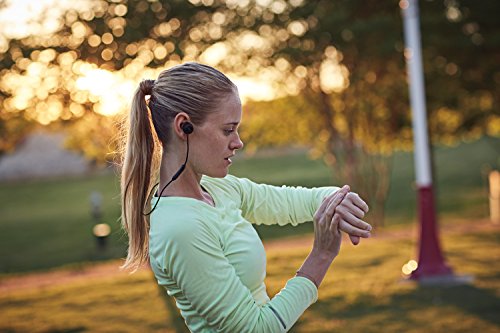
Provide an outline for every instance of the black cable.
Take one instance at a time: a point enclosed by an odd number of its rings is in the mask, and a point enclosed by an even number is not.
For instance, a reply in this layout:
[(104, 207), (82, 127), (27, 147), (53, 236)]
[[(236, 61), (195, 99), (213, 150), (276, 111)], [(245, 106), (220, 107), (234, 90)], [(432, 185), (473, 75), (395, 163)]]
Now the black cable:
[[(174, 175), (171, 179), (162, 189), (159, 194), (155, 204), (153, 208), (147, 213), (145, 214), (143, 211), (143, 215), (146, 216), (150, 215), (156, 208), (157, 204), (158, 204), (160, 199), (163, 192), (166, 188), (168, 186), (179, 177), (184, 170), (187, 163), (189, 152), (189, 135), (186, 136), (187, 140), (187, 146), (186, 157), (184, 162), (177, 172)], [(158, 184), (159, 186), (159, 181), (158, 183), (154, 185), (147, 198), (149, 199), (151, 193)]]

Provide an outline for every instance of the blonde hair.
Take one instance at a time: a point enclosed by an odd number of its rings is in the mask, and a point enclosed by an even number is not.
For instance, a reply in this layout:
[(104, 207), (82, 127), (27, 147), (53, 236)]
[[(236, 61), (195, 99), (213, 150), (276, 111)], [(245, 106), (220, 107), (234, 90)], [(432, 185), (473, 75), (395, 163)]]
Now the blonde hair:
[[(131, 269), (135, 271), (142, 265), (149, 262), (148, 250), (149, 246), (149, 216), (144, 214), (145, 207), (150, 200), (149, 194), (157, 178), (162, 151), (158, 149), (160, 145), (165, 148), (170, 138), (171, 126), (176, 114), (183, 112), (187, 113), (194, 124), (198, 125), (202, 124), (208, 113), (215, 111), (222, 100), (232, 93), (237, 93), (237, 88), (225, 75), (212, 67), (196, 63), (190, 62), (162, 71), (157, 80), (145, 80), (141, 82), (134, 95), (130, 112), (126, 126), (126, 137), (122, 164), (121, 181), (121, 197), (122, 205), (121, 218), (122, 226), (128, 235), (128, 249), (127, 256), (122, 268)], [(146, 95), (150, 96), (148, 104), (146, 102)]]

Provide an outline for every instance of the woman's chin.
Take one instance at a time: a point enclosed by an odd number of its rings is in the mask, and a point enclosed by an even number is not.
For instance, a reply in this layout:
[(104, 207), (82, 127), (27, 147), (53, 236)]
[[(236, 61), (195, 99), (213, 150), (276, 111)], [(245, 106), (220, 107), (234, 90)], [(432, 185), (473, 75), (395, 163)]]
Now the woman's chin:
[(219, 170), (211, 172), (208, 172), (204, 174), (207, 176), (208, 176), (212, 178), (223, 178), (227, 176), (229, 170), (230, 169), (226, 167), (226, 168)]

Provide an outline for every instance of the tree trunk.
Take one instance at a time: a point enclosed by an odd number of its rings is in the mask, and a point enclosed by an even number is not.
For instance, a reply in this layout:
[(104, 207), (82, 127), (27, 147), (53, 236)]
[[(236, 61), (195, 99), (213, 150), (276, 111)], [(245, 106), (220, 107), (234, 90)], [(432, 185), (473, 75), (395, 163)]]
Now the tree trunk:
[[(330, 96), (322, 91), (318, 94), (308, 94), (308, 98), (310, 102), (320, 103), (318, 110), (320, 110), (320, 116), (324, 119), (325, 127), (328, 130), (330, 138), (325, 149), (325, 154), (330, 154), (335, 157), (334, 162), (331, 166), (333, 177), (339, 184), (337, 185), (347, 184), (351, 186), (352, 191), (358, 193), (367, 203), (370, 207), (370, 214), (368, 218), (373, 225), (380, 226), (384, 225), (385, 209), (385, 202), (387, 198), (390, 187), (390, 179), (392, 168), (392, 156), (386, 157), (379, 155), (374, 155), (367, 153), (361, 146), (357, 147), (354, 135), (354, 125), (355, 112), (351, 110), (346, 116), (348, 127), (348, 132), (345, 138), (341, 137), (338, 131), (335, 127), (335, 114), (331, 104)], [(320, 98), (312, 98), (315, 95)]]

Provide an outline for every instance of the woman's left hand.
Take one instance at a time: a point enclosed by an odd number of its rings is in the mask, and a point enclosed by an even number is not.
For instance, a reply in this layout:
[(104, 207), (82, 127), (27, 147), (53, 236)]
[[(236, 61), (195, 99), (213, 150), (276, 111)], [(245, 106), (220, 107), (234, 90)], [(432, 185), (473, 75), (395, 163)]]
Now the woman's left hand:
[(360, 241), (360, 237), (366, 238), (370, 237), (371, 225), (362, 220), (369, 209), (368, 205), (360, 198), (358, 194), (351, 192), (349, 192), (340, 204), (336, 207), (335, 212), (340, 215), (341, 219), (339, 226), (340, 230), (348, 234), (353, 245), (357, 245)]

